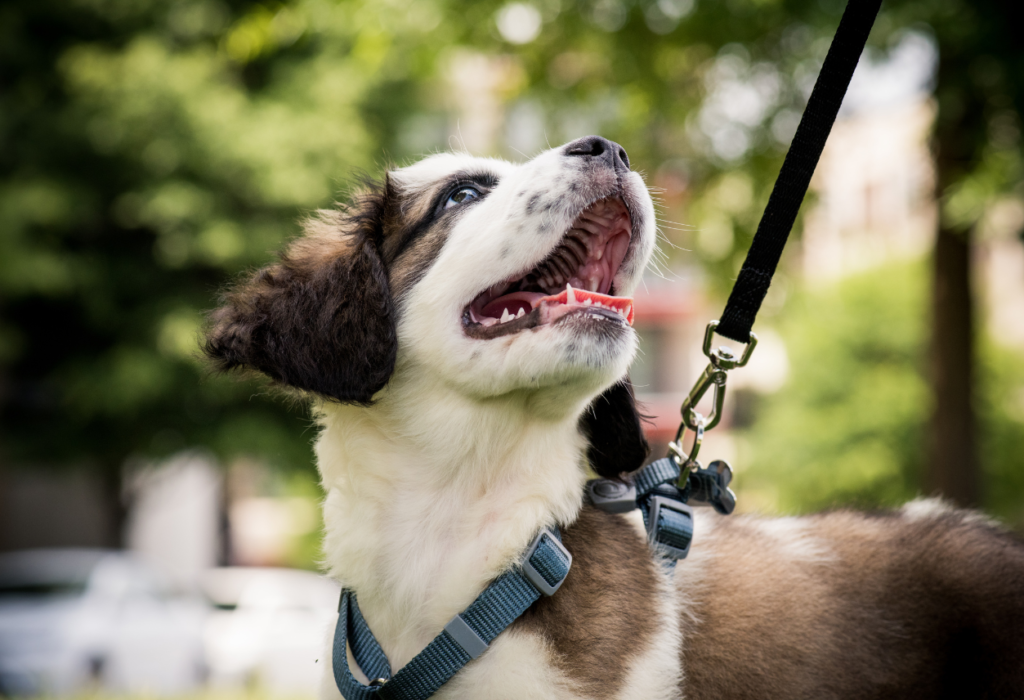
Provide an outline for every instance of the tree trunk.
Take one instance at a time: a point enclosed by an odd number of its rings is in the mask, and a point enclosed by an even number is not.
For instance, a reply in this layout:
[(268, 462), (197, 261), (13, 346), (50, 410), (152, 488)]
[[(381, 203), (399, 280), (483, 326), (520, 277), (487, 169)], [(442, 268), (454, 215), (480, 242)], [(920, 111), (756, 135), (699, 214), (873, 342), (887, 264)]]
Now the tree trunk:
[(126, 547), (126, 529), (128, 517), (128, 509), (127, 496), (124, 490), (123, 468), (119, 465), (114, 467), (117, 462), (103, 464), (101, 476), (109, 518), (108, 546), (119, 549)]
[(934, 402), (928, 437), (928, 456), (925, 487), (929, 493), (942, 496), (961, 506), (977, 506), (980, 502), (980, 478), (976, 447), (976, 431), (973, 401), (974, 336), (971, 279), (971, 237), (969, 231), (956, 232), (940, 226), (936, 240), (933, 263), (931, 363)]

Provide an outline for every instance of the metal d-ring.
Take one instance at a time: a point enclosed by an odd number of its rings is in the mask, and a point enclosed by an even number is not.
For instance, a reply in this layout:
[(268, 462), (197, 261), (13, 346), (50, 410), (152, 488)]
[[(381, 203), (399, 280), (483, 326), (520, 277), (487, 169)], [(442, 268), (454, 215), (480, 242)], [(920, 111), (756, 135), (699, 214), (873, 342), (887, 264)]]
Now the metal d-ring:
[(688, 427), (685, 422), (681, 424), (674, 440), (668, 446), (670, 452), (683, 471), (690, 469), (699, 464), (696, 459), (700, 449), (704, 434), (706, 421), (700, 413), (695, 413), (696, 418), (695, 427), (691, 428), (694, 433), (694, 439), (689, 452), (684, 452), (682, 439)]
[(711, 347), (716, 330), (720, 321), (714, 320), (707, 325), (702, 347), (703, 352), (718, 369), (727, 370), (743, 367), (747, 364), (757, 344), (759, 338), (753, 332), (749, 332), (749, 340), (739, 358), (730, 347), (722, 346), (715, 350)]

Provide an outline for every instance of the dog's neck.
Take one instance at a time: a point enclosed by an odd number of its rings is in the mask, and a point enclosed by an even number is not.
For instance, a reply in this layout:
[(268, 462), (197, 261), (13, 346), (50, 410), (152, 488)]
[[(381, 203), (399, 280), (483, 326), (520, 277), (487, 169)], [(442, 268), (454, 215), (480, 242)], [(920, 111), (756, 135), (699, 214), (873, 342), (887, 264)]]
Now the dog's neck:
[(469, 399), (426, 376), (415, 385), (394, 383), (371, 408), (327, 404), (319, 408), (322, 430), (316, 449), (325, 491), (325, 556), (332, 575), (357, 594), (361, 609), (396, 669), (409, 661), (457, 614), (472, 602), (489, 581), (515, 563), (541, 527), (573, 522), (579, 510), (586, 473), (583, 462), (585, 443), (576, 426), (589, 396), (573, 397), (565, 389), (561, 400), (552, 403), (550, 395), (524, 394), (485, 400)]

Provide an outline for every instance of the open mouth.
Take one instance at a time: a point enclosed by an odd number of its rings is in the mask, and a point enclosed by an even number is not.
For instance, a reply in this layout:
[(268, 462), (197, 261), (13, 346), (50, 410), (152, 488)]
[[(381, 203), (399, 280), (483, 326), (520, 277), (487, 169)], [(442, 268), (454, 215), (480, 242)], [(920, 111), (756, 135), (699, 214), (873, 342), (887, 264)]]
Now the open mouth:
[(551, 324), (569, 316), (585, 315), (592, 318), (632, 325), (633, 316), (632, 298), (614, 296), (613, 280), (625, 257), (631, 240), (631, 222), (627, 208), (619, 195), (599, 200), (588, 207), (577, 217), (556, 247), (534, 268), (522, 276), (495, 285), (479, 294), (463, 312), (463, 325), (468, 335), (479, 338), (492, 338), (543, 325)]

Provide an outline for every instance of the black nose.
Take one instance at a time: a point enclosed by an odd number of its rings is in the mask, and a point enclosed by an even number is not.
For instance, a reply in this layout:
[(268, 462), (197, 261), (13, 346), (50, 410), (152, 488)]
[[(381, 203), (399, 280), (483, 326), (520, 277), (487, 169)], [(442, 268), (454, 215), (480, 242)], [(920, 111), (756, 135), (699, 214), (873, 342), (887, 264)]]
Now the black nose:
[(625, 150), (618, 144), (599, 136), (587, 136), (565, 145), (565, 155), (570, 156), (578, 156), (596, 158), (602, 160), (612, 167), (617, 170), (629, 170), (629, 160)]

